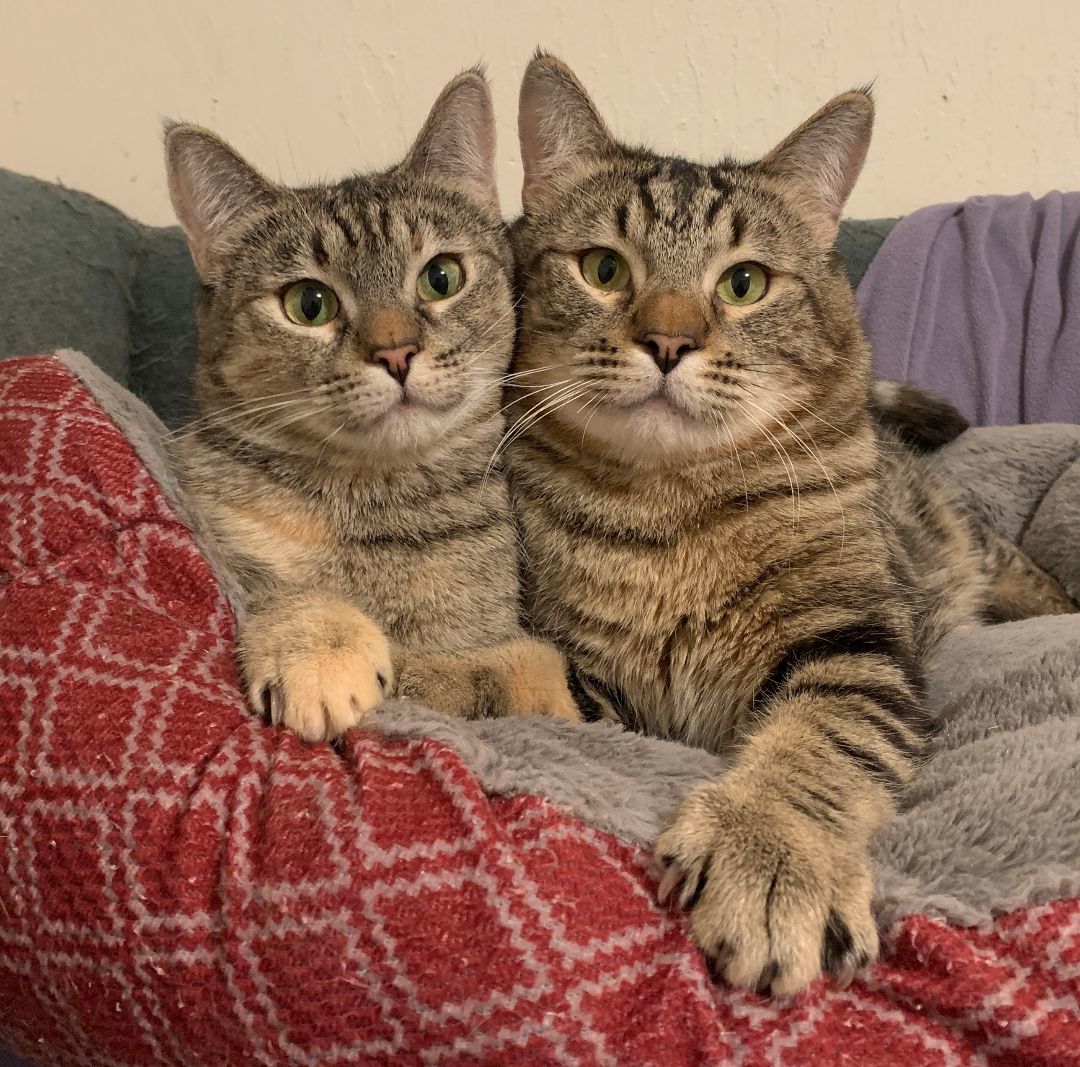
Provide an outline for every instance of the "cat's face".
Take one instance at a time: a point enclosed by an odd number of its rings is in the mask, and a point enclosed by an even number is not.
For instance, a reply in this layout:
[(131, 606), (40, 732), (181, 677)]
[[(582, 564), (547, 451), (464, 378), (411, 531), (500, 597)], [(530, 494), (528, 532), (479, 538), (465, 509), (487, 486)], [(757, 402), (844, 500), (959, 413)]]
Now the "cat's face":
[(865, 94), (851, 93), (837, 99), (757, 165), (700, 165), (621, 146), (613, 140), (574, 77), (559, 61), (545, 56), (533, 62), (523, 85), (521, 120), (525, 213), (513, 232), (523, 294), (521, 346), (516, 368), (532, 392), (521, 406), (535, 414), (545, 402), (543, 423), (573, 430), (585, 444), (626, 458), (664, 462), (776, 432), (786, 422), (809, 424), (840, 401), (865, 404), (867, 362), (854, 325), (850, 290), (832, 248), (839, 212), (865, 154), (873, 110)]
[(173, 127), (167, 135), (171, 190), (206, 292), (200, 312), (199, 395), (209, 423), (250, 442), (338, 461), (393, 465), (411, 460), (474, 419), (490, 419), (499, 407), (499, 382), (509, 362), (515, 323), (511, 301), (509, 249), (494, 190), (491, 108), (486, 85), (477, 74), (457, 78), (444, 92), (407, 160), (389, 172), (349, 178), (334, 185), (289, 190), (266, 181), (212, 134), (187, 126)]

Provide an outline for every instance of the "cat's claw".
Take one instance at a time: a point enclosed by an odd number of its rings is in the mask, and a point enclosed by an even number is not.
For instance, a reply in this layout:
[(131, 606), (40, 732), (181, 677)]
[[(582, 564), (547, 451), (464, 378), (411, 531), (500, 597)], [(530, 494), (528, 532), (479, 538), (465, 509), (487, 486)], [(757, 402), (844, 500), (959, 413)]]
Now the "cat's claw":
[(307, 741), (333, 740), (349, 729), (362, 723), (384, 699), (393, 677), (390, 644), (375, 623), (347, 602), (314, 594), (285, 599), (273, 609), (250, 616), (240, 635), (241, 655), (251, 706), (274, 725), (284, 725)]
[(280, 685), (273, 683), (263, 687), (261, 705), (267, 718), (272, 725), (281, 725), (285, 710), (285, 697)]
[(870, 910), (871, 879), (865, 849), (807, 823), (772, 796), (762, 793), (738, 794), (720, 780), (700, 785), (687, 796), (673, 825), (660, 838), (655, 851), (663, 870), (657, 894), (662, 903), (671, 899), (686, 914), (690, 932), (709, 958), (712, 969), (729, 983), (774, 996), (793, 995), (825, 972), (844, 989), (859, 971), (877, 956), (878, 937)]
[(662, 905), (666, 904), (673, 889), (682, 881), (684, 874), (680, 867), (675, 863), (674, 857), (661, 857), (660, 861), (664, 871), (657, 892), (658, 901)]

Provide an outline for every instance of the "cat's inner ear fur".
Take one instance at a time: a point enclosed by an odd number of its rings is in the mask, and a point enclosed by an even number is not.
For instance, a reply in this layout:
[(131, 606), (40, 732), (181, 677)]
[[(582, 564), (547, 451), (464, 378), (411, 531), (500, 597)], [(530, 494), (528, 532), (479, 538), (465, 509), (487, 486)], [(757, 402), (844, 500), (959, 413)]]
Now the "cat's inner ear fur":
[(540, 53), (530, 62), (523, 79), (519, 103), (519, 133), (524, 174), (522, 200), (526, 210), (536, 206), (543, 197), (547, 187), (583, 164), (609, 153), (617, 145), (584, 88), (567, 65), (553, 56)]
[(831, 245), (836, 236), (841, 212), (861, 171), (869, 147), (874, 117), (874, 106), (868, 91), (858, 90), (838, 95), (802, 124), (761, 160), (764, 170), (784, 182), (788, 190), (806, 209), (823, 244)]
[(168, 124), (164, 134), (168, 186), (173, 208), (186, 235), (197, 272), (203, 278), (212, 265), (215, 247), (223, 236), (241, 219), (254, 211), (271, 203), (275, 196), (275, 187), (244, 160), (223, 140), (204, 128), (187, 124)]
[(444, 89), (433, 106), (424, 125), (400, 167), (441, 183), (449, 182), (464, 185), (471, 194), (498, 211), (499, 207), (495, 167), (496, 133), (493, 103), (486, 79), (479, 70), (470, 70), (453, 79)]

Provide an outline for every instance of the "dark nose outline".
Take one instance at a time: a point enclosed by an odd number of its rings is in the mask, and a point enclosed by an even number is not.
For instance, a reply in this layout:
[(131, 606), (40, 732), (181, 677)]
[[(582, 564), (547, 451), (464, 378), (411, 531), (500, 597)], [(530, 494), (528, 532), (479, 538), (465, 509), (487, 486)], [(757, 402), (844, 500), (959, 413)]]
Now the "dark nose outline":
[(373, 350), (370, 355), (370, 360), (374, 363), (381, 363), (390, 375), (397, 380), (400, 385), (404, 386), (413, 359), (419, 352), (419, 346), (414, 341), (407, 341), (393, 347), (382, 348)]
[(700, 346), (696, 339), (686, 334), (674, 336), (659, 333), (649, 332), (638, 338), (637, 342), (647, 351), (663, 374), (669, 374), (685, 355), (697, 350)]

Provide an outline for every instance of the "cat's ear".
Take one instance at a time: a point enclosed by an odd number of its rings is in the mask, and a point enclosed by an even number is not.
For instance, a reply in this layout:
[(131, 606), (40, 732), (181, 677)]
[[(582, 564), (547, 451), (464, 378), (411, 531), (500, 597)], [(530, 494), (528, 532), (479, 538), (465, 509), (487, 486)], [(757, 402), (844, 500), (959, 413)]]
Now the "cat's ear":
[(235, 223), (253, 211), (271, 203), (275, 196), (275, 187), (237, 154), (227, 143), (206, 129), (191, 124), (167, 124), (164, 136), (168, 186), (173, 208), (186, 235), (197, 272), (203, 278), (212, 265), (215, 247)]
[(538, 204), (550, 182), (585, 162), (608, 154), (617, 144), (584, 88), (567, 65), (553, 56), (539, 51), (528, 66), (521, 86), (518, 121), (524, 177), (522, 199), (526, 210)]
[(448, 180), (462, 184), (474, 195), (498, 211), (499, 207), (495, 168), (496, 136), (494, 110), (489, 86), (481, 70), (473, 69), (460, 74), (445, 87), (433, 106), (424, 125), (400, 168), (441, 181)]
[(830, 245), (836, 237), (841, 212), (860, 173), (868, 151), (874, 119), (874, 106), (868, 90), (856, 90), (837, 96), (801, 125), (761, 160), (768, 172), (784, 181), (807, 209), (823, 242)]

